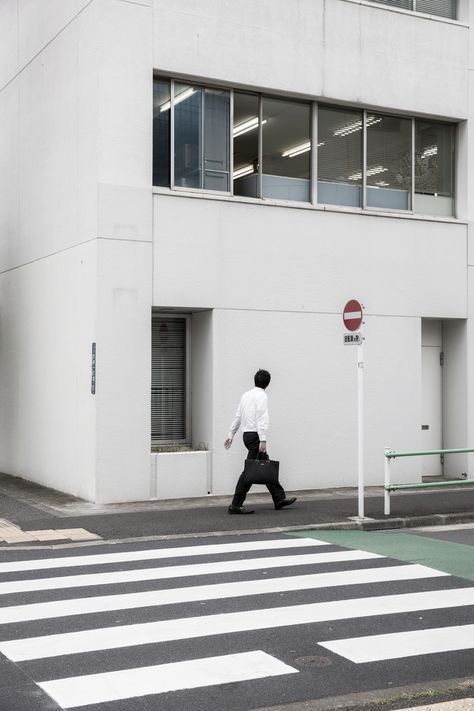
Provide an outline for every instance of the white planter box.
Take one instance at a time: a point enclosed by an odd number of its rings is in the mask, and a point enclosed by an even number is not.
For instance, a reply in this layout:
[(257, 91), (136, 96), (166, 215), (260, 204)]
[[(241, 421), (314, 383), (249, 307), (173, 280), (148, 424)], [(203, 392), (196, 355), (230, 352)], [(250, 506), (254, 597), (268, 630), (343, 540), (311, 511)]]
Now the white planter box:
[(210, 451), (193, 451), (191, 452), (177, 452), (151, 453), (151, 475), (150, 498), (155, 499), (185, 498), (207, 496), (209, 491), (210, 479)]

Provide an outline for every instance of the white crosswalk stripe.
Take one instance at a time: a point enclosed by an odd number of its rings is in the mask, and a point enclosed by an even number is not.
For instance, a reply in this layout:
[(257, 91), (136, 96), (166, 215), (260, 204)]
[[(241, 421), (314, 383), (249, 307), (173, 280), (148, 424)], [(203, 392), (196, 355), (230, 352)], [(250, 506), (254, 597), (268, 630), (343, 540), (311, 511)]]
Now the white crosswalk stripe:
[[(474, 601), (474, 587), (458, 582), (447, 574), (418, 564), (400, 564), (373, 553), (342, 549), (311, 538), (283, 538), (279, 536), (222, 543), (139, 548), (129, 545), (126, 550), (23, 560), (0, 561), (0, 653), (26, 669), (39, 686), (64, 709), (86, 707), (114, 709), (114, 703), (129, 699), (127, 709), (134, 710), (131, 699), (152, 695), (170, 694), (213, 687), (216, 694), (221, 684), (251, 684), (263, 679), (298, 679), (304, 672), (288, 661), (280, 641), (281, 656), (263, 642), (297, 626), (300, 635), (310, 635), (312, 648), (317, 644), (343, 663), (370, 663), (474, 648), (474, 625), (464, 619)], [(438, 623), (417, 629), (415, 613), (435, 619), (439, 610)], [(351, 635), (342, 633), (350, 622)], [(328, 640), (327, 629), (335, 631)]]

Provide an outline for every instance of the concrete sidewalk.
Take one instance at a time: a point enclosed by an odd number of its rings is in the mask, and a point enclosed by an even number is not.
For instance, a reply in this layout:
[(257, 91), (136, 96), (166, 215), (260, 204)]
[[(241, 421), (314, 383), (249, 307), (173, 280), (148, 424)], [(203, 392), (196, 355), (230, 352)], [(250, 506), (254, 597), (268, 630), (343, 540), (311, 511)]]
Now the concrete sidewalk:
[[(255, 510), (254, 515), (228, 515), (227, 508), (231, 497), (208, 497), (204, 498), (103, 505), (93, 504), (21, 479), (0, 474), (0, 544), (69, 542), (73, 540), (90, 540), (98, 537), (109, 540), (143, 537), (166, 537), (228, 534), (249, 531), (274, 531), (307, 529), (360, 529), (369, 530), (410, 527), (474, 521), (474, 487), (402, 492), (392, 495), (392, 513), (388, 518), (383, 515), (383, 487), (367, 487), (365, 494), (365, 521), (354, 520), (358, 513), (357, 490), (350, 488), (296, 492), (288, 492), (288, 496), (295, 495), (299, 498), (294, 505), (279, 511), (274, 510), (270, 496), (263, 487), (253, 487), (258, 492), (249, 494), (246, 504)], [(9, 542), (6, 531), (11, 533)]]

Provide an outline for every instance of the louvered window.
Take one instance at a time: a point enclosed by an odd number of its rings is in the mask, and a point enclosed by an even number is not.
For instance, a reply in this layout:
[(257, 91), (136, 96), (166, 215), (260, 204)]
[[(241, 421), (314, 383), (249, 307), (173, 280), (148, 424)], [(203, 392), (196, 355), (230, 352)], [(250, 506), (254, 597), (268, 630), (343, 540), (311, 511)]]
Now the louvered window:
[(432, 15), (440, 16), (452, 19), (456, 19), (456, 0), (368, 0), (375, 4), (386, 5), (403, 9), (415, 11)]
[(187, 442), (187, 388), (188, 384), (186, 351), (187, 345), (187, 317), (153, 315), (152, 322), (152, 376), (151, 397), (152, 443)]

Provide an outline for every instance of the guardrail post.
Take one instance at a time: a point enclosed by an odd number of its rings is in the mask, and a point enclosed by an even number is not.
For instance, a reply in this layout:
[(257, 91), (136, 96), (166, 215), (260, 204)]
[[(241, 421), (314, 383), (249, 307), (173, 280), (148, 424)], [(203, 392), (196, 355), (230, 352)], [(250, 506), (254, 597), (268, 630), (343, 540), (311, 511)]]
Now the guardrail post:
[(384, 473), (385, 471), (384, 480), (385, 485), (384, 494), (384, 514), (388, 516), (390, 513), (390, 493), (387, 488), (390, 484), (390, 457), (386, 455), (391, 452), (391, 448), (387, 447), (385, 449), (385, 462)]

